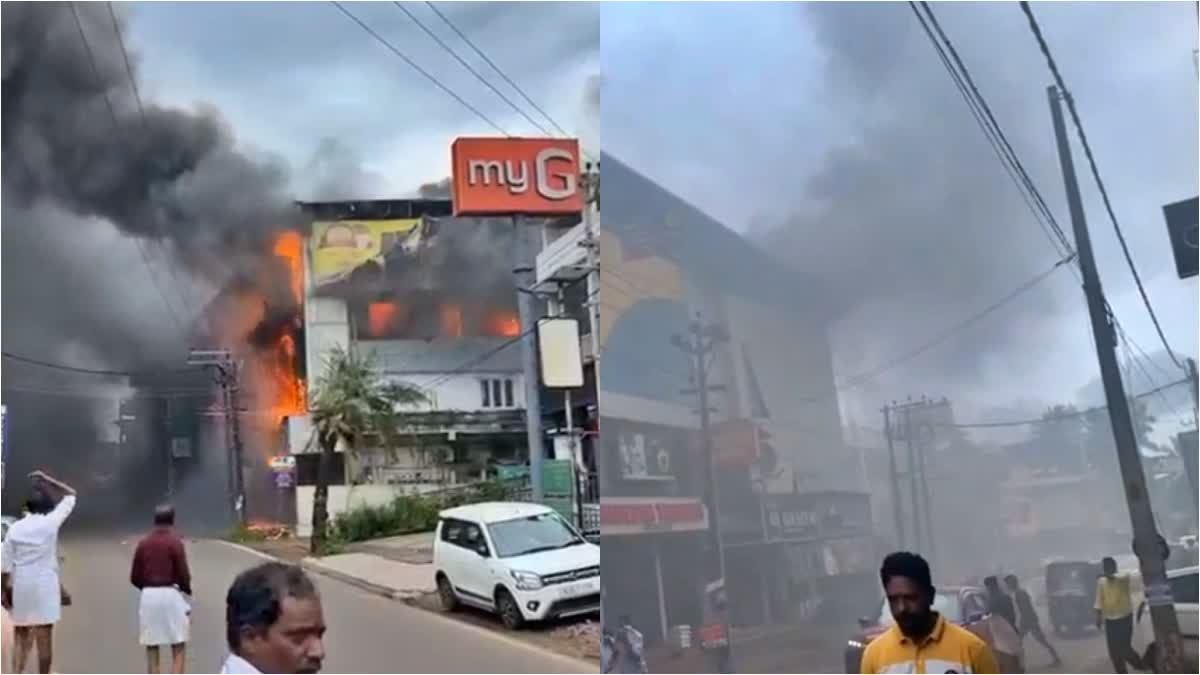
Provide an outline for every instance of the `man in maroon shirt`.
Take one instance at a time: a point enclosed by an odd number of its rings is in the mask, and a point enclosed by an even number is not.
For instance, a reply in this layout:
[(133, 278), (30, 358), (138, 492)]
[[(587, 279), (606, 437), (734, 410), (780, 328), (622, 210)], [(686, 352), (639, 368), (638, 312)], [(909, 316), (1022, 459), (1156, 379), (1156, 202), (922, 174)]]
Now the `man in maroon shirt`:
[(184, 673), (185, 648), (188, 637), (190, 611), (191, 581), (184, 545), (174, 529), (175, 512), (171, 506), (164, 505), (157, 508), (154, 515), (154, 528), (138, 544), (133, 557), (130, 579), (131, 583), (140, 590), (139, 618), (140, 628), (140, 642), (146, 649), (148, 673), (160, 673), (159, 647), (171, 645), (173, 673)]

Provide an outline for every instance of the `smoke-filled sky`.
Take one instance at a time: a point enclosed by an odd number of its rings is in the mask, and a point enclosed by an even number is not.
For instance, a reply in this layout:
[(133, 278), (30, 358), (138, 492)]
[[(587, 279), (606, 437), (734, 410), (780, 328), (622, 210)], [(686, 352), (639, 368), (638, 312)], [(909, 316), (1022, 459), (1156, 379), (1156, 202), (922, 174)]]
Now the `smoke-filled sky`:
[[(1056, 256), (983, 136), (906, 3), (706, 4), (620, 4), (603, 6), (604, 148), (732, 227), (770, 244), (770, 250), (802, 271), (845, 312), (831, 330), (840, 377), (871, 370), (986, 307), (1051, 266)], [(1176, 279), (1160, 206), (1197, 195), (1197, 17), (1194, 3), (1038, 3), (1033, 6), (1078, 107), (1136, 263), (1174, 349), (1190, 356), (1197, 353), (1197, 281)], [(848, 415), (872, 423), (882, 401), (912, 393), (954, 397), (960, 418), (1039, 410), (1048, 402), (1074, 400), (1098, 373), (1087, 316), (1076, 279), (1062, 268), (1044, 282), (965, 332), (844, 397)], [(935, 12), (1060, 224), (1071, 234), (1046, 95), (1051, 76), (1017, 3), (933, 3)], [(1076, 142), (1075, 158), (1105, 290), (1130, 336), (1149, 353), (1160, 350)], [(1153, 371), (1159, 384), (1182, 373)]]
[[(5, 349), (36, 358), (94, 367), (131, 368), (149, 352), (173, 360), (187, 348), (127, 234), (166, 241), (144, 244), (158, 283), (184, 328), (230, 271), (224, 268), (261, 235), (288, 224), (281, 210), (294, 199), (393, 198), (415, 196), (417, 187), (449, 174), (449, 146), (454, 137), (465, 134), (490, 135), (497, 132), (401, 61), (328, 3), (116, 3), (147, 117), (143, 127), (111, 20), (103, 3), (76, 3), (87, 40), (86, 49), (67, 3), (4, 3), (4, 289)], [(595, 96), (599, 40), (596, 8), (564, 3), (452, 3), (439, 8), (568, 132), (578, 133), (594, 145), (598, 123)], [(445, 84), (510, 133), (539, 134), (391, 4), (350, 4), (348, 8)], [(529, 108), (422, 3), (406, 6), (523, 107)], [(196, 274), (167, 269), (181, 256)], [(114, 129), (109, 104), (119, 120)]]

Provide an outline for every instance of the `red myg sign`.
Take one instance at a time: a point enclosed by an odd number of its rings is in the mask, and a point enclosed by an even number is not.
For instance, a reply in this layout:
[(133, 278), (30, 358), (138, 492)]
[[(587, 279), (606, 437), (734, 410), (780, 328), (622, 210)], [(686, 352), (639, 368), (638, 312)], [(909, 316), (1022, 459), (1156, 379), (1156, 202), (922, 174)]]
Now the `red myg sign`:
[(452, 144), (453, 194), (454, 215), (459, 216), (559, 216), (580, 213), (583, 208), (583, 196), (579, 179), (581, 168), (578, 140), (572, 139), (529, 138), (459, 138)]

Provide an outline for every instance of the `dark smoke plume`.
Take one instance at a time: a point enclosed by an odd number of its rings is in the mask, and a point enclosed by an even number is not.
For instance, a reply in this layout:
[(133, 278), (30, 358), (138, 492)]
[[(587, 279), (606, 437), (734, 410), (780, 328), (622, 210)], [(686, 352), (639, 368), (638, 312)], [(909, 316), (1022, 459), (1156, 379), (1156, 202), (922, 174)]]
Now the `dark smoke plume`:
[[(67, 3), (4, 3), (3, 16), (3, 152), (6, 160), (3, 183), (5, 202), (28, 208), (43, 203), (82, 217), (106, 219), (128, 236), (162, 244), (172, 259), (167, 264), (181, 264), (194, 274), (218, 282), (229, 274), (250, 270), (273, 233), (300, 225), (287, 193), (287, 173), (279, 162), (240, 153), (231, 131), (214, 111), (165, 108), (146, 100), (139, 110), (111, 20), (103, 4), (75, 3), (87, 40), (86, 48)], [(90, 232), (81, 229), (75, 236), (86, 238)], [(246, 270), (230, 269), (231, 263)]]
[[(194, 322), (215, 289), (262, 279), (263, 262), (271, 259), (270, 242), (276, 232), (301, 226), (287, 191), (287, 175), (280, 163), (240, 152), (230, 131), (215, 111), (165, 108), (145, 99), (139, 109), (112, 22), (105, 4), (6, 2), (2, 4), (2, 122), (0, 128), (3, 156), (3, 347), (6, 352), (83, 367), (135, 371), (161, 367), (180, 368), (198, 326)], [(126, 471), (108, 491), (92, 485), (96, 467), (116, 465), (104, 453), (102, 439), (110, 438), (117, 399), (132, 393), (117, 379), (62, 373), (4, 359), (4, 400), (15, 423), (7, 440), (14, 448), (12, 469), (48, 468), (96, 493), (80, 518), (128, 512), (124, 505), (161, 499), (160, 481), (144, 479), (150, 457), (126, 457), (116, 471), (138, 467), (139, 480), (131, 481)], [(138, 76), (136, 50), (129, 44), (134, 79)], [(20, 482), (9, 480), (13, 498), (19, 498)], [(82, 40), (72, 11), (77, 11), (87, 43)], [(160, 458), (160, 443), (145, 450)], [(6, 489), (5, 514), (14, 506)], [(291, 298), (284, 283), (277, 296)], [(99, 504), (112, 496), (111, 511)]]
[[(793, 215), (759, 229), (766, 246), (818, 281), (832, 299), (832, 306), (844, 308), (837, 334), (842, 374), (853, 374), (914, 346), (1003, 296), (1051, 265), (1056, 257), (996, 160), (906, 5), (878, 3), (817, 3), (805, 6), (817, 45), (827, 58), (821, 107), (840, 111), (855, 132), (820, 157), (792, 205)], [(938, 346), (935, 357), (942, 373), (965, 381), (982, 374), (989, 357), (1004, 358), (1004, 368), (1022, 368), (1036, 358), (1030, 350), (1010, 350), (1007, 346), (1037, 338), (1030, 333), (1044, 329), (1040, 318), (1063, 310), (1063, 296), (1071, 287), (1066, 269), (1056, 275), (961, 338)], [(997, 117), (1040, 185), (1053, 185), (1054, 149), (1046, 142), (1047, 116), (1043, 109), (1026, 109), (1030, 97), (1005, 96), (1004, 59), (968, 59), (976, 78), (983, 83)], [(930, 372), (919, 359), (912, 364), (915, 371)], [(1054, 194), (1046, 193), (1052, 209), (1058, 206)]]

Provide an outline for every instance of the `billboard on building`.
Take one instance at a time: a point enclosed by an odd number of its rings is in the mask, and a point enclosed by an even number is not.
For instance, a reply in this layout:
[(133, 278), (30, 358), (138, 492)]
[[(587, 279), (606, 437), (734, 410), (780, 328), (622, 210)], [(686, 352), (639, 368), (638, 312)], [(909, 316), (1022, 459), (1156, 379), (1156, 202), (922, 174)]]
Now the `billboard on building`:
[(583, 208), (583, 195), (579, 182), (581, 167), (579, 145), (577, 139), (483, 137), (479, 138), (459, 138), (452, 144), (453, 198), (454, 216), (513, 216), (517, 215), (560, 216), (580, 213)]
[(397, 246), (408, 249), (415, 249), (420, 243), (421, 231), (419, 218), (376, 220), (344, 220), (315, 222), (312, 229), (311, 248), (311, 265), (314, 285), (321, 286), (337, 282), (346, 278), (356, 269), (372, 261), (382, 265), (383, 256)]

